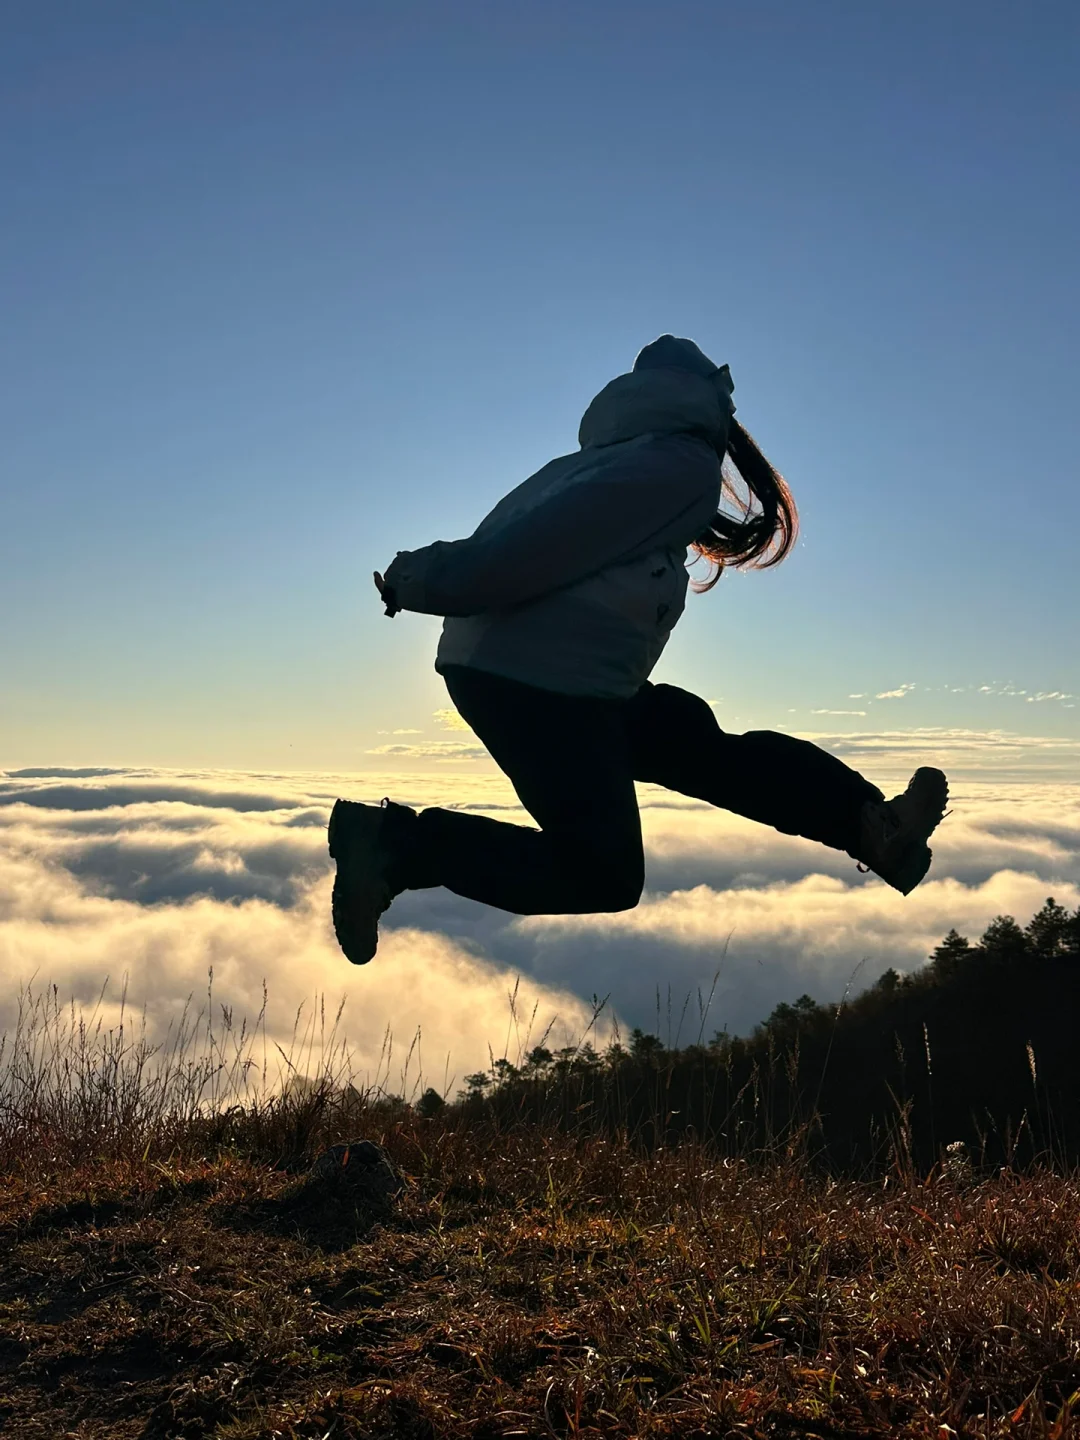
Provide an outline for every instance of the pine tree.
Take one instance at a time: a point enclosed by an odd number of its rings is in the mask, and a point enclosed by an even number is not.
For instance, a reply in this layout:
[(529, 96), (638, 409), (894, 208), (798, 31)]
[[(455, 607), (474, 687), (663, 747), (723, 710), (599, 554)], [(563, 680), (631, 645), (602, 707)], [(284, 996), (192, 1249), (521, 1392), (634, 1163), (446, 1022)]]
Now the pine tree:
[(960, 975), (971, 962), (975, 953), (968, 939), (957, 932), (955, 928), (950, 930), (944, 939), (932, 952), (931, 960), (936, 978), (948, 980)]
[(418, 1115), (425, 1118), (429, 1118), (439, 1113), (444, 1107), (446, 1102), (441, 1094), (433, 1088), (429, 1087), (425, 1090), (416, 1103), (415, 1109)]
[(1012, 916), (998, 916), (989, 925), (980, 940), (980, 948), (989, 962), (998, 965), (1009, 965), (1025, 959), (1031, 952), (1027, 936)]
[(1052, 958), (1072, 950), (1072, 918), (1067, 910), (1050, 897), (1029, 923), (1025, 932), (1030, 947), (1039, 957)]
[(656, 1060), (665, 1048), (657, 1036), (645, 1033), (639, 1028), (634, 1028), (631, 1033), (630, 1053), (636, 1059), (648, 1062)]

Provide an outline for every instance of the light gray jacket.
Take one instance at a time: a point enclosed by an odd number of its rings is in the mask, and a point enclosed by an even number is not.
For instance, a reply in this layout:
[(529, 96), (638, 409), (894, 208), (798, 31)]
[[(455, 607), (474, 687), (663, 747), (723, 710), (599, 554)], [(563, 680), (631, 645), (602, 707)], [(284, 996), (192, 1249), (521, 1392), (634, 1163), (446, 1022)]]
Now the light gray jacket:
[(580, 451), (554, 460), (501, 499), (469, 538), (399, 553), (385, 576), (399, 608), (446, 616), (435, 669), (461, 664), (566, 694), (614, 698), (633, 696), (651, 673), (685, 604), (687, 547), (706, 530), (720, 503), (721, 460), (733, 411), (730, 374), (725, 366), (709, 378), (670, 368), (643, 370), (617, 377), (593, 400), (580, 423)]

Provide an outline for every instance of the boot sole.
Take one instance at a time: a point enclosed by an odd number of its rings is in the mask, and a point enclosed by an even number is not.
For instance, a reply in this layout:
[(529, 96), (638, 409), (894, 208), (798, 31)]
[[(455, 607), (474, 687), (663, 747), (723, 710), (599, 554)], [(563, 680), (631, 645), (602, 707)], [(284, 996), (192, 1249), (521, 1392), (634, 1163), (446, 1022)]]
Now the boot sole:
[(382, 811), (373, 807), (357, 807), (359, 814), (348, 814), (349, 802), (338, 800), (333, 807), (328, 827), (329, 854), (337, 863), (332, 902), (333, 923), (339, 945), (348, 960), (357, 965), (369, 963), (376, 953), (378, 945), (378, 921), (386, 906), (386, 886), (379, 876), (377, 858), (378, 838), (382, 823)]
[(920, 849), (915, 849), (903, 866), (899, 868), (886, 882), (906, 897), (922, 882), (928, 872), (932, 861), (932, 852), (927, 844), (923, 842)]

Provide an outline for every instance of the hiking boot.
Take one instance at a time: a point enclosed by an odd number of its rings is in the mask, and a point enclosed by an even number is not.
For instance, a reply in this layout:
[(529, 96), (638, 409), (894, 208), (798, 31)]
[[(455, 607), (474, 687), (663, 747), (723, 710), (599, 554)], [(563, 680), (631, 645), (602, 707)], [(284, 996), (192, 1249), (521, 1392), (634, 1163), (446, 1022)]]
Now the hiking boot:
[(376, 806), (338, 799), (333, 807), (328, 828), (329, 853), (338, 864), (331, 902), (334, 928), (341, 949), (352, 964), (365, 964), (375, 956), (378, 943), (378, 921), (402, 887), (392, 882), (391, 875), (397, 852), (390, 833), (408, 817), (415, 817), (415, 811), (387, 800)]
[(919, 884), (928, 871), (933, 856), (927, 841), (943, 818), (948, 800), (948, 784), (943, 771), (923, 766), (915, 772), (904, 793), (888, 801), (867, 801), (862, 808), (860, 845), (856, 858), (900, 893), (907, 895)]

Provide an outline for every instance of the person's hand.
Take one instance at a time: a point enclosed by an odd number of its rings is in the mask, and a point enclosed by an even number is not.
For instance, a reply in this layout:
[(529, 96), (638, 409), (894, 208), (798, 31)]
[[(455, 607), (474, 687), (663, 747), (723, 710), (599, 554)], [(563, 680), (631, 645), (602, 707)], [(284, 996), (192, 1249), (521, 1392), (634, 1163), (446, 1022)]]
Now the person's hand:
[(393, 588), (387, 585), (384, 577), (376, 570), (373, 575), (375, 585), (385, 606), (385, 615), (391, 619), (400, 609), (395, 602)]

